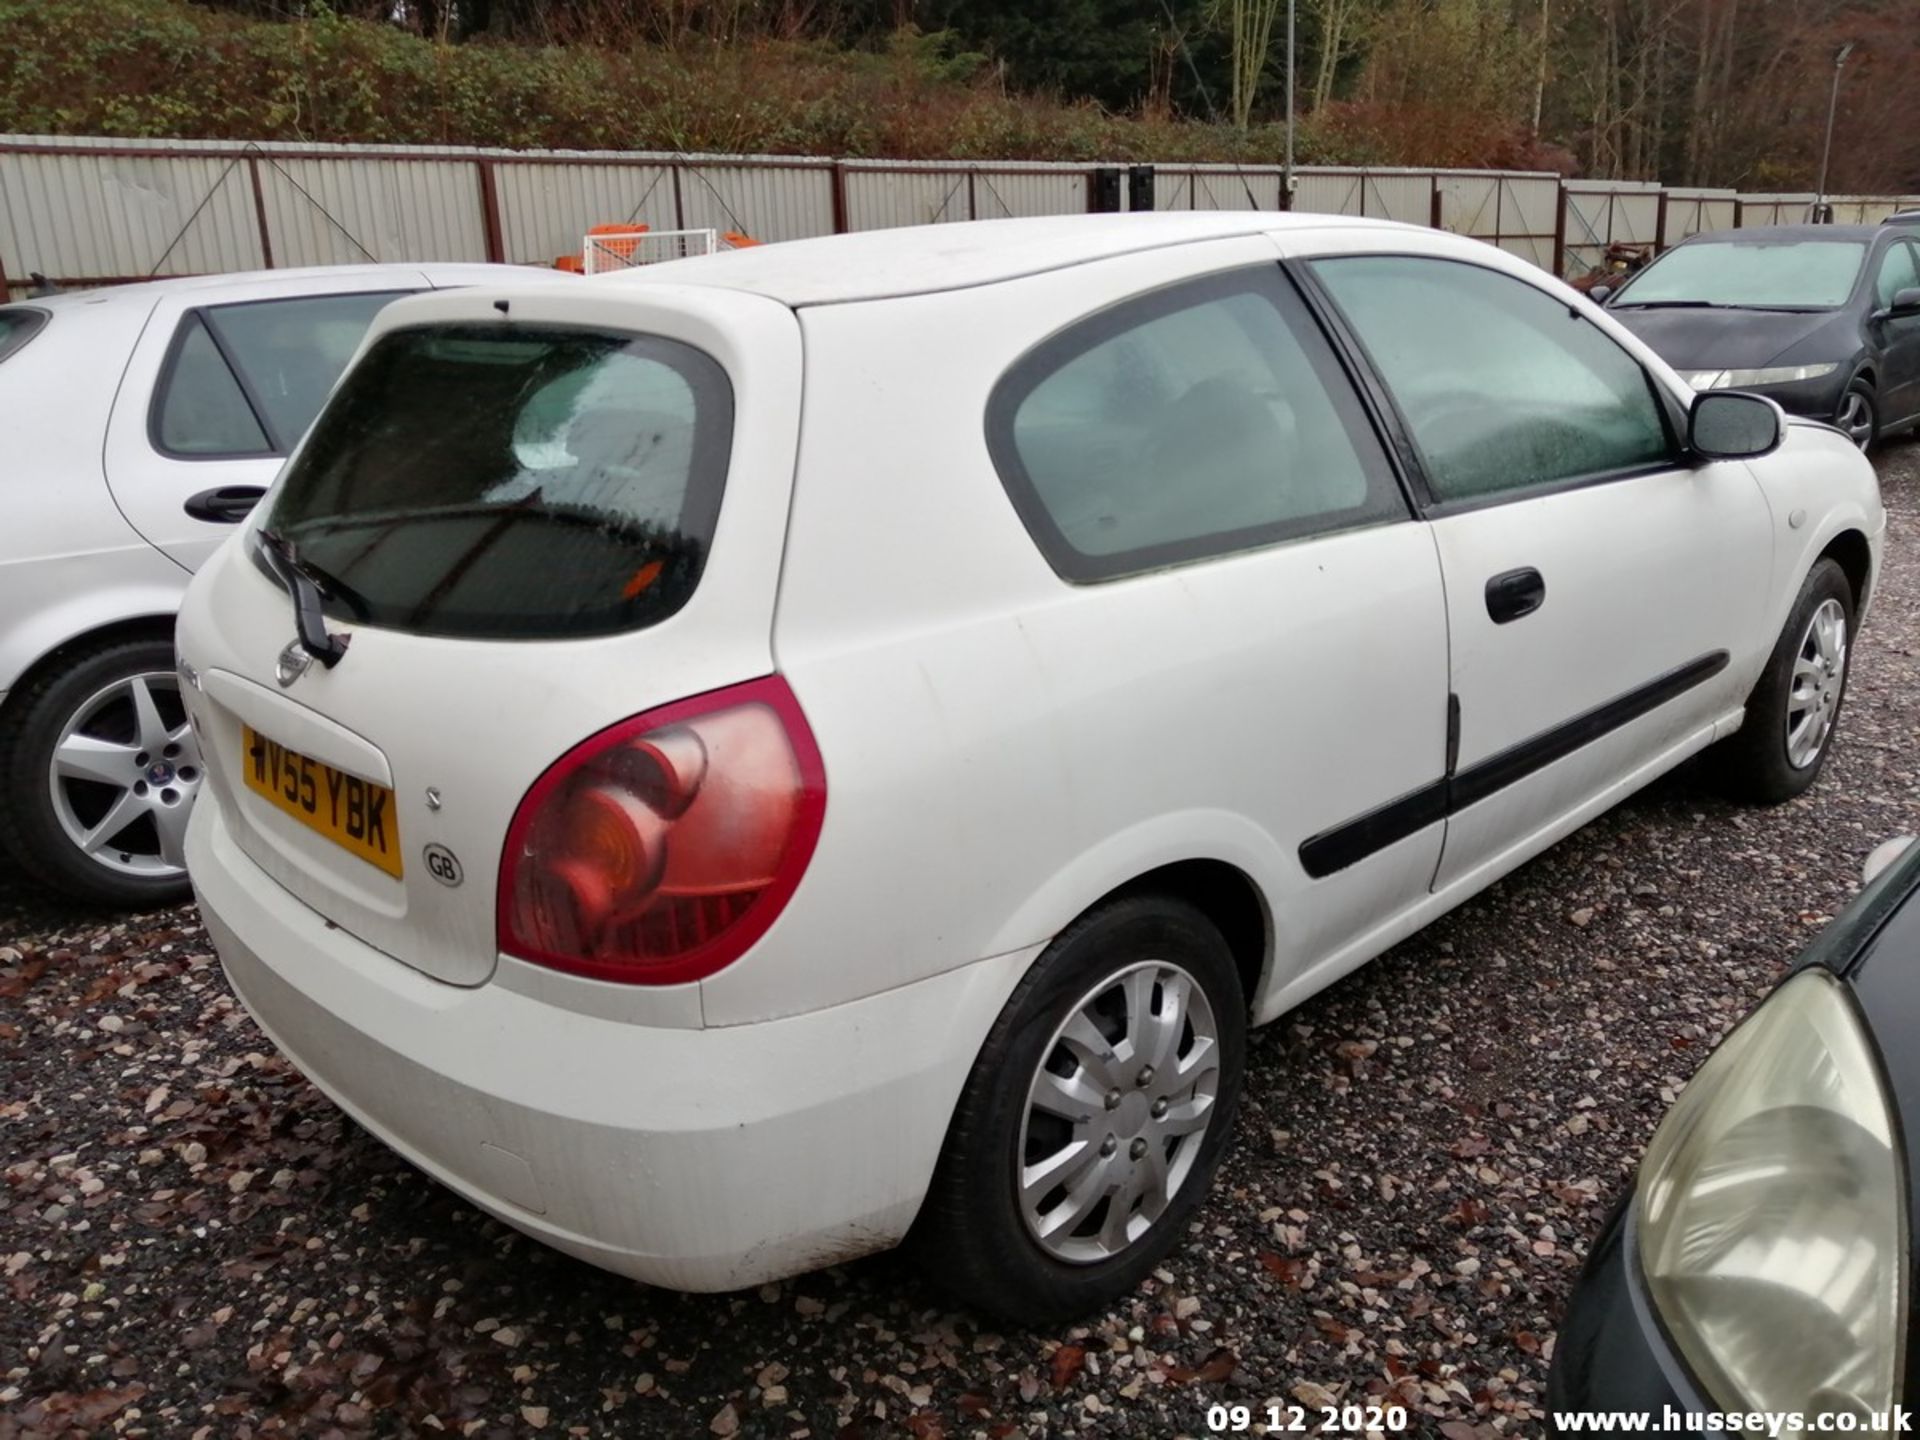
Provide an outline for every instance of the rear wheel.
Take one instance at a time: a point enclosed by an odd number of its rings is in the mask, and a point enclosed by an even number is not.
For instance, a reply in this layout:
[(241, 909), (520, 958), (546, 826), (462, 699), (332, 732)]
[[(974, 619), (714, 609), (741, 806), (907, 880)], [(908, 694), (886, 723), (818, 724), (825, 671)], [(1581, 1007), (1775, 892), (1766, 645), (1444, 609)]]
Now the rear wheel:
[(1061, 934), (1015, 991), (981, 1050), (957, 1111), (914, 1240), (934, 1279), (978, 1309), (1024, 1324), (1053, 1324), (1104, 1306), (1126, 1294), (1179, 1242), (1205, 1194), (1228, 1138), (1240, 1090), (1246, 1029), (1245, 1002), (1231, 951), (1202, 912), (1172, 897), (1136, 896), (1101, 907)]
[(1868, 450), (1878, 437), (1878, 420), (1875, 392), (1865, 380), (1854, 380), (1843, 395), (1835, 416), (1834, 424), (1848, 435), (1861, 450)]
[(108, 641), (77, 652), (15, 694), (0, 729), (0, 786), (5, 786), (0, 835), (21, 869), (46, 885), (84, 902), (128, 908), (168, 904), (188, 895), (183, 846), (186, 822), (204, 774), (197, 741), (187, 721), (168, 641)]
[(1804, 792), (1819, 775), (1836, 733), (1850, 665), (1854, 601), (1851, 586), (1839, 565), (1830, 558), (1818, 561), (1809, 573), (1763, 673), (1748, 700), (1742, 728), (1721, 744), (1721, 774), (1735, 797), (1759, 803), (1780, 803)]

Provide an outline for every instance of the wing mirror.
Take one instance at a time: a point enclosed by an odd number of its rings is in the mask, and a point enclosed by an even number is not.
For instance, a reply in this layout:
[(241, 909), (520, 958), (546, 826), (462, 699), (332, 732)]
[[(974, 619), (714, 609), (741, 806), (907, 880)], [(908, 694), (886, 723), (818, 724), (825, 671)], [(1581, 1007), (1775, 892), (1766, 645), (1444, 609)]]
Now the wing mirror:
[(1607, 284), (1596, 284), (1587, 291), (1588, 299), (1597, 305), (1603, 305), (1609, 296), (1614, 293), (1614, 287)]
[(1883, 320), (1912, 318), (1920, 315), (1920, 287), (1907, 287), (1896, 292), (1889, 306), (1877, 312), (1874, 318)]
[(1712, 391), (1696, 394), (1689, 411), (1688, 444), (1694, 454), (1711, 460), (1759, 458), (1777, 449), (1785, 437), (1786, 417), (1778, 404), (1762, 396), (1734, 391)]

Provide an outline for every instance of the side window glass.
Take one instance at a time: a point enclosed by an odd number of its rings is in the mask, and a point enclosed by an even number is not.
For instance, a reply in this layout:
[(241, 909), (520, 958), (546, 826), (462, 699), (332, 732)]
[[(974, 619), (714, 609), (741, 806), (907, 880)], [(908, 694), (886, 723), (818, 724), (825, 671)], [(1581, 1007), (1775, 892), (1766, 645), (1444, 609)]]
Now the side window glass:
[(46, 311), (24, 308), (0, 308), (0, 362), (4, 360), (24, 347), (47, 323)]
[(1882, 260), (1877, 276), (1876, 291), (1879, 306), (1884, 307), (1891, 305), (1896, 294), (1901, 290), (1920, 286), (1920, 266), (1916, 262), (1916, 249), (1910, 242), (1903, 241), (1893, 245)]
[(272, 448), (241, 387), (197, 314), (184, 321), (156, 398), (153, 436), (159, 448), (171, 454), (199, 457), (260, 455)]
[(1263, 268), (1174, 286), (1100, 313), (1043, 343), (1014, 366), (996, 389), (987, 412), (990, 449), (1011, 497), (1052, 566), (1068, 580), (1096, 580), (1308, 534), (1406, 516), (1391, 470), (1345, 375), (1299, 299), (1276, 269)]
[(1437, 500), (1477, 499), (1560, 481), (1650, 468), (1672, 459), (1672, 445), (1649, 379), (1632, 355), (1564, 303), (1518, 279), (1466, 263), (1407, 256), (1357, 256), (1315, 260), (1312, 267), (1354, 330), (1405, 418)]
[(218, 334), (223, 349), (237, 367), (280, 452), (290, 451), (308, 428), (378, 312), (402, 292), (378, 292), (251, 302), (213, 308), (204, 312)]

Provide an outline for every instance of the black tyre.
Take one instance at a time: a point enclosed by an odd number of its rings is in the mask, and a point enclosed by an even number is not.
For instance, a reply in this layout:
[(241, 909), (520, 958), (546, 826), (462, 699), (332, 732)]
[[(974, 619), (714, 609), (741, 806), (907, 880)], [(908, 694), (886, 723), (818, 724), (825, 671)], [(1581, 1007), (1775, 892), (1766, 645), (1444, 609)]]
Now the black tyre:
[(980, 1051), (955, 1115), (912, 1242), (933, 1280), (973, 1307), (1021, 1325), (1051, 1325), (1104, 1307), (1132, 1290), (1184, 1236), (1228, 1141), (1240, 1092), (1245, 1051), (1246, 1005), (1233, 956), (1216, 927), (1196, 908), (1171, 896), (1141, 895), (1116, 901), (1084, 916), (1057, 938), (1015, 990)]
[(1836, 411), (1834, 424), (1848, 435), (1861, 450), (1866, 451), (1879, 439), (1879, 422), (1876, 394), (1871, 384), (1863, 379), (1855, 379), (1844, 392)]
[(1850, 663), (1855, 601), (1849, 581), (1837, 563), (1823, 558), (1810, 571), (1758, 683), (1749, 697), (1742, 728), (1722, 743), (1719, 756), (1722, 779), (1734, 797), (1755, 803), (1778, 804), (1801, 794), (1814, 782), (1824, 764), (1838, 726)]
[(181, 900), (189, 894), (182, 845), (187, 814), (203, 779), (198, 745), (187, 724), (168, 640), (111, 640), (73, 650), (14, 692), (0, 721), (0, 838), (21, 870), (47, 886), (82, 902), (119, 908), (150, 908)]

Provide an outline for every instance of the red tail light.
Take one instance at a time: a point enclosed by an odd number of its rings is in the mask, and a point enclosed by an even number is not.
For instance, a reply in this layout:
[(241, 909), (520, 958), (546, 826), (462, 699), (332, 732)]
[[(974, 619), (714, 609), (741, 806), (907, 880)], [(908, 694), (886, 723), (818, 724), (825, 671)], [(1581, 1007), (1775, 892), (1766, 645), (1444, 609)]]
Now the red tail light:
[(643, 984), (681, 983), (709, 976), (738, 958), (767, 930), (796, 887), (817, 842), (825, 807), (825, 778), (817, 748), (793, 693), (776, 675), (670, 705), (622, 722), (586, 740), (549, 768), (523, 798), (509, 830), (498, 890), (498, 940), (503, 951), (542, 965), (603, 979)]

